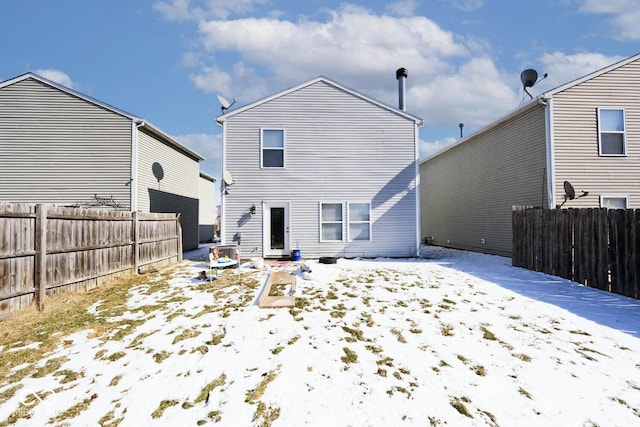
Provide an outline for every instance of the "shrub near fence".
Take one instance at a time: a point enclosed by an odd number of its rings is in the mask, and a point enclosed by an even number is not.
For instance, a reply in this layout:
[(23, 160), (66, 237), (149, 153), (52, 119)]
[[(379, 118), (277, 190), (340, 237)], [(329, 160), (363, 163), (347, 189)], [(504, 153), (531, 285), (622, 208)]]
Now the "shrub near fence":
[(640, 211), (632, 209), (616, 209), (610, 210), (603, 208), (569, 209), (558, 209), (550, 210), (538, 208), (514, 207), (512, 213), (513, 245), (511, 265), (558, 276), (595, 288), (612, 292), (634, 298), (640, 298)]
[(13, 311), (29, 305), (35, 300), (40, 308), (44, 308), (45, 296), (64, 291), (85, 291), (95, 287), (107, 278), (136, 274), (139, 270), (171, 264), (182, 259), (181, 231), (178, 214), (129, 212), (101, 209), (68, 208), (43, 205), (0, 203), (0, 319), (5, 318)]

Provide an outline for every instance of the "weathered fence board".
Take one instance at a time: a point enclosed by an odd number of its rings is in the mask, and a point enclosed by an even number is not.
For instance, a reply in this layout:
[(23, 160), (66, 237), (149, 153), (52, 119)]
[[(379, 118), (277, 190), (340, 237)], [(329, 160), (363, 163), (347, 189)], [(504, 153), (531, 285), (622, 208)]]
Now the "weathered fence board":
[(0, 203), (0, 320), (12, 312), (35, 302), (43, 309), (46, 296), (65, 291), (89, 290), (111, 277), (137, 273), (141, 267), (154, 267), (167, 265), (182, 259), (181, 231), (178, 214), (126, 212), (103, 209), (73, 208), (38, 205)]
[(512, 265), (559, 276), (588, 286), (640, 299), (640, 212), (632, 209), (609, 210), (600, 208), (546, 210), (538, 208), (514, 207), (512, 214), (513, 240)]

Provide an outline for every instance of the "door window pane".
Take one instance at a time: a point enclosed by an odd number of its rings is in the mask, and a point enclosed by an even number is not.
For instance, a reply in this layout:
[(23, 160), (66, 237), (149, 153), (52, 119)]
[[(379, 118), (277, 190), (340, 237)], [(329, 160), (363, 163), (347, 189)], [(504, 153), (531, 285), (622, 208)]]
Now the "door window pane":
[(280, 207), (276, 208), (270, 208), (270, 222), (271, 240), (270, 245), (271, 249), (285, 249), (285, 209)]

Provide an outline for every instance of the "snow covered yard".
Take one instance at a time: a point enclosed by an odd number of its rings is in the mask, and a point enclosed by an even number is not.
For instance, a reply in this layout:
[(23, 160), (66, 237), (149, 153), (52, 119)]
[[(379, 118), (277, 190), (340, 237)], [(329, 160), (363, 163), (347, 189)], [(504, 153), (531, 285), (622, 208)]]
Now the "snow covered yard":
[[(511, 267), (510, 259), (430, 247), (426, 259), (396, 260), (339, 260), (335, 266), (312, 262), (311, 280), (298, 279), (295, 308), (259, 309), (255, 303), (268, 271), (245, 270), (239, 284), (232, 269), (212, 284), (195, 278), (207, 265), (197, 257), (163, 273), (143, 277), (125, 293), (99, 299), (82, 312), (84, 325), (71, 334), (45, 334), (53, 349), (28, 362), (12, 366), (12, 360), (30, 360), (42, 344), (37, 341), (1, 341), (0, 368), (7, 376), (0, 384), (0, 425), (163, 425), (386, 426), (397, 425), (442, 426), (640, 426), (640, 301), (589, 289), (561, 279)], [(295, 264), (283, 264), (271, 268), (296, 270)]]

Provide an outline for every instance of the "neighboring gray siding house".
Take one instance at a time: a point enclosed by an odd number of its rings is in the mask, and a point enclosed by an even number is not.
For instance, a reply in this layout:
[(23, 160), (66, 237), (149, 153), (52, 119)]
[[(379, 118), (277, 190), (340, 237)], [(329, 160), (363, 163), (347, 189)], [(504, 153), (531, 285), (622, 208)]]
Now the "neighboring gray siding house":
[(183, 231), (183, 246), (185, 250), (198, 246), (199, 162), (202, 157), (142, 119), (32, 73), (28, 73), (0, 83), (0, 201), (84, 206), (107, 205), (118, 209), (149, 212), (180, 212)]
[(640, 208), (640, 65), (639, 54), (544, 93), (493, 123), (421, 162), (421, 199), (422, 207), (421, 230), (423, 239), (439, 245), (510, 256), (512, 249), (511, 210), (515, 204), (553, 208), (564, 203), (564, 182), (569, 181), (580, 197), (585, 190), (589, 195), (566, 201), (562, 208), (593, 207), (619, 207)]
[(215, 190), (214, 186), (216, 179), (206, 173), (200, 172), (199, 187), (199, 241), (202, 243), (209, 242), (213, 242), (215, 237), (215, 232), (214, 228), (217, 214), (215, 206)]
[(223, 138), (222, 227), (221, 236), (223, 244), (240, 244), (242, 256), (289, 257), (292, 250), (299, 249), (302, 257), (341, 256), (349, 257), (414, 256), (419, 252), (419, 226), (417, 222), (419, 205), (418, 176), (418, 127), (422, 125), (422, 120), (404, 111), (379, 102), (324, 77), (320, 77), (220, 116), (216, 120), (223, 128)]

